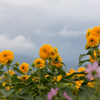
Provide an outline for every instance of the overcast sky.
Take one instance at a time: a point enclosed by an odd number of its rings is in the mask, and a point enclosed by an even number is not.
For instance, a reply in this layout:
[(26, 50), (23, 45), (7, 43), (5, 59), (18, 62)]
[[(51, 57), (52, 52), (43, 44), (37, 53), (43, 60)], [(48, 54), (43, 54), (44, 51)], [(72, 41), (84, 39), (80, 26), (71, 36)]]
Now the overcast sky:
[[(7, 49), (14, 51), (15, 54), (24, 55), (34, 57), (39, 57), (39, 48), (44, 44), (49, 44), (55, 47), (55, 45), (58, 49), (58, 51), (66, 65), (66, 66), (70, 67), (74, 67), (77, 65), (78, 61), (79, 54), (87, 52), (84, 49), (86, 42), (85, 35), (88, 28), (92, 28), (95, 26), (100, 26), (100, 1), (98, 0), (0, 0), (0, 51), (5, 50), (9, 50)], [(70, 62), (71, 64), (73, 66), (70, 66)]]

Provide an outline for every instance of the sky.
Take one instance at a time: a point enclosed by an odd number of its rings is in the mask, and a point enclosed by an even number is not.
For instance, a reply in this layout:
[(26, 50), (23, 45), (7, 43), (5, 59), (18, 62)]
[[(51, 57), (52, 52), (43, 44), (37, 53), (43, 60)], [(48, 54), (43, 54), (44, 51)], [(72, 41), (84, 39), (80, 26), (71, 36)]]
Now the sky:
[[(84, 48), (86, 44), (86, 40), (85, 35), (87, 31), (88, 28), (92, 28), (96, 26), (100, 26), (100, 5), (99, 7), (100, 1), (98, 0), (0, 0), (0, 51), (5, 50), (9, 50), (13, 51), (15, 55), (22, 57), (27, 57), (25, 61), (29, 63), (29, 57), (32, 58), (31, 62), (32, 61), (39, 57), (39, 51), (40, 47), (44, 44), (48, 44), (54, 47), (58, 47), (58, 52), (61, 56), (63, 60), (63, 61), (66, 65), (66, 68), (77, 68), (78, 63), (79, 55), (87, 52)], [(15, 59), (19, 60), (18, 57)]]

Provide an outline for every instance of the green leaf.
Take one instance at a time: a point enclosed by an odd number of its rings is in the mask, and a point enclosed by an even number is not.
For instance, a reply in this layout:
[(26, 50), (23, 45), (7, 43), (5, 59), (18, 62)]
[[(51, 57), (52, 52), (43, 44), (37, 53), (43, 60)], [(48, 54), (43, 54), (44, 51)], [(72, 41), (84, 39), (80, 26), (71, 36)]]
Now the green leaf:
[(23, 74), (18, 68), (14, 67), (13, 66), (13, 70), (19, 73), (19, 74)]
[(8, 91), (5, 89), (0, 89), (0, 90), (4, 97), (5, 98), (11, 95), (14, 91), (15, 90), (11, 89)]
[(79, 61), (84, 57), (88, 54), (80, 54), (79, 59)]
[(33, 96), (25, 93), (26, 94), (20, 95), (14, 95), (14, 98), (18, 98), (22, 100), (22, 99), (27, 100), (34, 100)]
[(58, 72), (63, 76), (67, 75), (66, 74), (66, 72), (61, 68), (56, 67)]
[(79, 99), (80, 98), (84, 98), (84, 100), (90, 100), (92, 99), (88, 99), (94, 94), (94, 90), (96, 89), (92, 88), (88, 88), (86, 85), (82, 85), (84, 86), (81, 86), (79, 91), (78, 94)]
[(78, 68), (80, 65), (81, 67), (83, 63), (88, 62), (91, 60), (89, 59), (85, 60), (83, 60), (79, 61), (79, 63)]
[(37, 95), (36, 100), (44, 100), (43, 97), (39, 96), (38, 97)]
[(5, 65), (0, 65), (0, 69), (2, 69), (4, 66)]
[(66, 79), (68, 79), (74, 76), (74, 75), (81, 74), (85, 74), (85, 72), (83, 71), (81, 72), (76, 72), (72, 74), (67, 76)]
[(3, 75), (3, 71), (0, 71), (0, 76)]
[(62, 65), (67, 66), (63, 63), (65, 62), (56, 61), (59, 63), (64, 64)]
[(3, 85), (3, 83), (6, 79), (7, 78), (2, 78), (1, 80), (0, 78), (0, 81)]
[(18, 93), (22, 95), (23, 94), (31, 87), (29, 86), (24, 88)]

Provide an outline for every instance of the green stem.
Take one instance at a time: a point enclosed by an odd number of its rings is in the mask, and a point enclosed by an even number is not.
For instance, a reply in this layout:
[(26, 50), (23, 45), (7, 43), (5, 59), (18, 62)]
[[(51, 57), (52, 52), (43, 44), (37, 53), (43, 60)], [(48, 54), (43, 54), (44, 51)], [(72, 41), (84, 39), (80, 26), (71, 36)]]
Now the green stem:
[(10, 78), (9, 67), (11, 66), (7, 65), (7, 69), (8, 75), (7, 73), (8, 79), (9, 87), (9, 89), (11, 84), (10, 83)]
[[(9, 70), (10, 65), (6, 65), (7, 66), (7, 70), (8, 74), (7, 72), (8, 79), (9, 87), (9, 90), (11, 86), (11, 82)], [(11, 94), (8, 98), (8, 100), (11, 100)]]
[(40, 76), (40, 67), (38, 70), (39, 82), (39, 94), (41, 97), (41, 87)]

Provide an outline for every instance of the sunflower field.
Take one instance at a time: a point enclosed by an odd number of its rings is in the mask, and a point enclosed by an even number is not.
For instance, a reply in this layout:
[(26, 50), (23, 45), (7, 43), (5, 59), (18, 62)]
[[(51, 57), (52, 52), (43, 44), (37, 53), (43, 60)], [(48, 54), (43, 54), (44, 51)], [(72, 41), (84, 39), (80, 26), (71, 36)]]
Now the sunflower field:
[[(87, 50), (87, 54), (81, 54), (79, 57), (79, 63), (78, 67), (79, 67), (77, 71), (73, 69), (67, 70), (63, 69), (63, 66), (66, 66), (63, 61), (60, 55), (59, 55), (57, 47), (55, 47), (55, 48), (48, 44), (44, 44), (41, 48), (40, 46), (39, 54), (39, 58), (37, 58), (32, 62), (31, 67), (28, 63), (24, 62), (20, 65), (19, 62), (14, 62), (14, 54), (13, 52), (9, 50), (5, 50), (1, 52), (0, 53), (0, 100), (100, 100), (100, 51), (99, 47), (100, 41), (100, 27), (93, 27), (93, 29), (88, 28), (86, 35), (87, 42), (85, 48)], [(84, 59), (86, 55), (88, 59)]]

